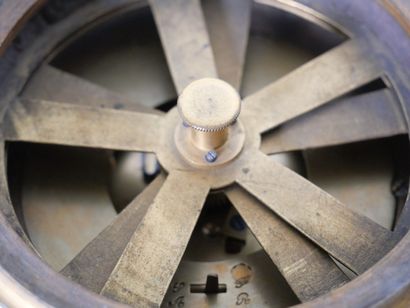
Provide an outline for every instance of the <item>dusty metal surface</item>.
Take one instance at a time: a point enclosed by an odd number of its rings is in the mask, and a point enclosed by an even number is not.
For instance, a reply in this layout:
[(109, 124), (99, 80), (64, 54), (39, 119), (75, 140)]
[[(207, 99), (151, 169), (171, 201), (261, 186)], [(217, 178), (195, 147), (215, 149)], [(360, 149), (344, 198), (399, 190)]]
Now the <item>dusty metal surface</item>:
[(207, 27), (209, 34), (219, 78), (226, 81), (238, 90), (240, 89), (248, 43), (248, 38), (251, 20), (252, 8), (253, 2), (250, 0), (226, 0), (222, 1), (214, 0), (201, 1), (203, 9)]
[(160, 146), (159, 141), (162, 116), (149, 113), (140, 113), (127, 111), (60, 103), (38, 100), (23, 99), (14, 103), (5, 119), (5, 134), (7, 140), (43, 143), (122, 150), (151, 152)]
[[(272, 84), (244, 99), (244, 106), (243, 115), (253, 119), (257, 118), (257, 132), (263, 132), (273, 128), (284, 122), (303, 114), (351, 91), (379, 77), (381, 72), (374, 63), (364, 52), (358, 40), (350, 40), (307, 63), (291, 73)], [(274, 97), (274, 103), (270, 102)]]
[(406, 134), (407, 128), (405, 121), (392, 91), (387, 89), (384, 89), (351, 97), (336, 101), (319, 109), (312, 113), (308, 113), (285, 124), (266, 135), (262, 142), (261, 149), (263, 152), (268, 154), (291, 151), (311, 149), (326, 146), (346, 144), (366, 140), (376, 139), (395, 135)]
[(0, 2), (0, 55), (4, 53), (5, 50), (11, 42), (15, 37), (24, 24), (45, 2), (44, 0), (39, 1), (37, 0), (24, 0), (18, 1), (8, 0), (4, 0)]
[(178, 266), (195, 225), (210, 188), (209, 183), (205, 177), (199, 174), (175, 171), (168, 176), (143, 219), (132, 236), (117, 264), (104, 286), (102, 294), (109, 297), (134, 306), (160, 306), (169, 284)]
[(405, 5), (404, 1), (400, 0), (380, 0), (380, 1), (384, 7), (388, 10), (391, 15), (395, 17), (395, 18), (409, 35), (410, 35), (410, 9), (409, 7)]
[(176, 0), (172, 2), (164, 0), (150, 0), (151, 6), (166, 55), (171, 74), (178, 93), (181, 93), (184, 88), (191, 82), (204, 77), (217, 77), (216, 68), (203, 14), (199, 0), (188, 1), (186, 0)]
[(371, 267), (387, 252), (394, 246), (395, 242), (393, 233), (361, 215), (350, 210), (335, 199), (311, 183), (291, 171), (276, 163), (263, 154), (256, 152), (251, 152), (249, 159), (243, 167), (242, 172), (238, 177), (237, 182), (249, 192), (289, 223), (355, 272), (360, 273)]
[[(323, 251), (319, 248), (314, 246), (311, 242), (301, 238), (297, 232), (293, 230), (277, 216), (264, 207), (244, 191), (237, 189), (233, 189), (227, 192), (229, 198), (242, 216), (265, 250), (276, 265), (292, 289), (301, 301), (307, 301), (330, 291), (330, 289), (339, 287), (349, 281), (348, 277), (340, 270), (332, 259)], [(304, 280), (306, 276), (310, 277), (309, 281)]]
[(100, 107), (104, 107), (112, 109), (124, 109), (152, 113), (157, 112), (151, 108), (142, 105), (136, 101), (125, 96), (109, 90), (76, 76), (58, 69), (50, 65), (43, 65), (36, 73), (26, 86), (22, 96), (34, 99), (54, 101), (62, 101), (73, 104)]
[[(162, 185), (164, 181), (164, 176), (159, 176), (122, 211), (115, 220), (97, 236), (74, 258), (67, 264), (61, 272), (64, 275), (93, 291), (99, 293), (102, 289), (109, 276), (117, 263), (123, 251), (148, 209), (159, 189)], [(96, 267), (90, 267), (89, 264), (97, 261)]]
[[(199, 170), (184, 163), (176, 153), (173, 135), (176, 125), (181, 122), (175, 108), (163, 117), (153, 114), (60, 104), (26, 99), (31, 102), (29, 108), (23, 108), (16, 100), (8, 115), (7, 137), (14, 141), (51, 142), (62, 144), (114, 149), (130, 149), (156, 152), (161, 164), (169, 173), (163, 186), (136, 230), (102, 292), (127, 303), (136, 304), (142, 300), (145, 304), (160, 305), (173, 275), (182, 256), (209, 188), (221, 188), (237, 182), (300, 232), (297, 236), (310, 238), (325, 250), (357, 272), (362, 272), (383, 257), (398, 239), (398, 235), (385, 229), (368, 219), (344, 206), (317, 187), (268, 158), (259, 151), (260, 133), (328, 102), (380, 76), (381, 69), (388, 70), (385, 65), (375, 65), (385, 59), (368, 58), (361, 46), (369, 42), (364, 40), (357, 44), (357, 36), (354, 41), (350, 41), (321, 56), (280, 80), (279, 84), (286, 85), (286, 93), (275, 82), (265, 90), (250, 96), (248, 110), (241, 116), (246, 134), (245, 146), (240, 155), (229, 163), (220, 167)], [(190, 68), (179, 64), (180, 59), (175, 57), (176, 46), (163, 29), (160, 30), (176, 87), (181, 90), (181, 80), (190, 78)], [(387, 257), (375, 266), (375, 273), (391, 275), (391, 265), (396, 261), (402, 268), (401, 277), (406, 277), (406, 261), (403, 257), (408, 247), (408, 235)], [(155, 16), (159, 27), (168, 21), (173, 10), (179, 16), (182, 1), (172, 3), (155, 0), (156, 10)], [(409, 281), (404, 280), (393, 289), (392, 281), (385, 282), (391, 294), (403, 294)], [(337, 293), (351, 288), (347, 285), (318, 300), (329, 303), (341, 297)], [(356, 281), (363, 281), (379, 289), (382, 282), (371, 280), (371, 274), (366, 273)], [(209, 43), (205, 42), (205, 57), (195, 62), (209, 64)], [(201, 17), (199, 2), (193, 2), (192, 6), (194, 14), (187, 17)], [(390, 69), (389, 75), (397, 77), (398, 86), (402, 91), (406, 77), (394, 75)], [(143, 130), (148, 126), (153, 134), (149, 140), (144, 137)], [(192, 21), (199, 22), (199, 29), (204, 30), (204, 22), (200, 18)], [(305, 297), (309, 299), (321, 294), (321, 289)], [(265, 108), (250, 103), (257, 98)], [(305, 90), (300, 90), (298, 80), (304, 81)], [(189, 30), (184, 20), (180, 18), (184, 31)], [(360, 285), (364, 292), (368, 292), (368, 286)], [(364, 298), (356, 298), (357, 302), (363, 303)], [(136, 274), (142, 280), (136, 280), (132, 273)], [(328, 266), (328, 261), (317, 266)], [(307, 104), (296, 105), (299, 100)], [(341, 283), (337, 279), (332, 287)], [(313, 90), (306, 85), (316, 85)], [(384, 301), (377, 295), (377, 302)], [(211, 64), (211, 75), (215, 74)], [(268, 111), (274, 117), (267, 117)], [(187, 52), (192, 57), (192, 49)], [(340, 223), (340, 219), (350, 227)], [(82, 299), (91, 300), (83, 295)], [(206, 40), (206, 34), (200, 36)], [(33, 263), (39, 263), (36, 258)]]

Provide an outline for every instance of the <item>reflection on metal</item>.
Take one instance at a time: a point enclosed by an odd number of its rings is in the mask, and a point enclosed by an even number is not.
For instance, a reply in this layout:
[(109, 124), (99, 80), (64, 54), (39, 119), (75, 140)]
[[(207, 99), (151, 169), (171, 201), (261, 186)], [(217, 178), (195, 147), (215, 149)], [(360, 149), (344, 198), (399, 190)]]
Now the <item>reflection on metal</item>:
[(348, 30), (344, 28), (339, 24), (337, 24), (332, 20), (320, 13), (296, 1), (292, 0), (256, 0), (256, 2), (267, 5), (272, 6), (285, 11), (296, 15), (318, 25), (319, 26), (331, 32), (337, 33), (343, 36), (351, 35)]

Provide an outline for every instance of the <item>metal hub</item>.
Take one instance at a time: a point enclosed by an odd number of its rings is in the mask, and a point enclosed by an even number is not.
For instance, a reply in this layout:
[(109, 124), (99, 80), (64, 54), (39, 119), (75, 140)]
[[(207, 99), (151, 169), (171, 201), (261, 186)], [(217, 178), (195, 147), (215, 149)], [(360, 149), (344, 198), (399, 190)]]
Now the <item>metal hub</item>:
[(241, 100), (239, 95), (235, 89), (227, 83), (219, 79), (209, 78), (204, 78), (193, 82), (187, 86), (179, 97), (178, 102), (178, 108), (180, 116), (183, 122), (178, 124), (175, 130), (175, 143), (179, 152), (187, 162), (197, 167), (209, 167), (224, 164), (236, 157), (240, 152), (243, 147), (245, 138), (244, 130), (240, 121), (237, 121), (240, 111), (241, 105)]
[[(240, 115), (235, 123), (229, 127), (230, 132), (227, 141), (220, 147), (215, 150), (219, 156), (215, 162), (211, 163), (206, 160), (204, 156), (209, 152), (196, 148), (190, 138), (189, 132), (193, 128), (184, 126), (183, 122), (176, 106), (167, 113), (163, 120), (163, 126), (161, 138), (161, 142), (162, 146), (157, 150), (157, 157), (161, 165), (167, 172), (182, 171), (192, 172), (204, 177), (212, 189), (218, 189), (229, 185), (235, 182), (237, 175), (241, 173), (247, 162), (251, 159), (252, 153), (256, 152), (260, 146), (261, 138), (260, 134), (255, 130), (254, 125), (251, 121), (247, 121), (244, 115)], [(246, 122), (246, 126), (240, 124)]]

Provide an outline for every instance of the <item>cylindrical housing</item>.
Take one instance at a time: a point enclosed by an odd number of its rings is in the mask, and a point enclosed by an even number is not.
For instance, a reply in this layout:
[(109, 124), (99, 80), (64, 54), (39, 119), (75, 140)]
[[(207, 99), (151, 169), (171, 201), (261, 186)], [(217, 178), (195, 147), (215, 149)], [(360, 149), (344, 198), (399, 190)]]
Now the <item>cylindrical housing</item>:
[(192, 82), (183, 90), (178, 99), (178, 110), (185, 127), (189, 127), (189, 132), (188, 137), (193, 146), (201, 150), (206, 151), (217, 150), (227, 142), (231, 129), (239, 115), (241, 108), (241, 100), (237, 91), (228, 83), (222, 80), (213, 78), (204, 78)]
[(190, 132), (191, 139), (195, 146), (202, 150), (208, 151), (217, 149), (223, 145), (227, 140), (229, 135), (230, 127), (228, 127), (221, 130), (216, 131), (212, 132), (203, 132), (193, 128), (190, 128), (191, 134)]

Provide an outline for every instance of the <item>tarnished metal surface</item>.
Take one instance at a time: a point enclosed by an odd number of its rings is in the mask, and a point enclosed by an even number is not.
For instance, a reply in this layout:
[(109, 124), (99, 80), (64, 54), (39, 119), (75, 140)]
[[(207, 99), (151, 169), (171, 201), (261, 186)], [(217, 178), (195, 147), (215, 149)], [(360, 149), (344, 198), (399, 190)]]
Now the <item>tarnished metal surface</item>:
[(357, 273), (362, 273), (373, 265), (394, 246), (395, 242), (393, 233), (359, 214), (352, 211), (328, 194), (296, 174), (280, 165), (275, 163), (265, 155), (256, 152), (251, 154), (248, 162), (243, 166), (242, 173), (238, 179), (238, 183), (280, 216), (332, 255)]
[(308, 301), (330, 291), (331, 289), (339, 287), (349, 281), (347, 277), (327, 254), (308, 240), (301, 238), (297, 232), (290, 226), (244, 191), (237, 188), (226, 191), (228, 196), (247, 223), (249, 227), (255, 235), (269, 256), (276, 265), (289, 284), (292, 289), (301, 301)]
[(395, 18), (400, 24), (406, 32), (410, 35), (410, 8), (405, 4), (403, 0), (379, 0), (384, 7), (388, 10), (390, 14), (395, 17)]
[(45, 2), (44, 0), (21, 0), (17, 1), (13, 0), (2, 0), (0, 3), (0, 55), (2, 54), (17, 34), (24, 24)]
[[(164, 181), (164, 176), (160, 175), (124, 209), (114, 221), (97, 236), (74, 258), (64, 268), (61, 272), (66, 276), (93, 291), (99, 293), (113, 270), (129, 241), (132, 235), (146, 213), (147, 210)], [(94, 263), (96, 266), (89, 266)]]
[(161, 38), (167, 58), (171, 73), (178, 93), (181, 93), (184, 88), (191, 82), (204, 77), (216, 77), (217, 75), (214, 59), (203, 15), (199, 0), (177, 0), (173, 1), (161, 0), (150, 0), (151, 6)]
[[(200, 202), (205, 198), (209, 188), (220, 188), (237, 181), (301, 232), (300, 236), (306, 236), (358, 272), (362, 272), (383, 256), (396, 242), (393, 234), (360, 215), (353, 212), (307, 181), (268, 159), (259, 152), (260, 133), (292, 118), (311, 110), (380, 76), (379, 65), (384, 59), (369, 58), (355, 45), (357, 41), (349, 41), (306, 65), (289, 76), (269, 87), (268, 95), (256, 94), (250, 98), (262, 97), (262, 103), (258, 108), (249, 98), (249, 111), (243, 118), (247, 137), (243, 152), (229, 164), (204, 171), (185, 165), (177, 155), (172, 138), (175, 124), (180, 122), (174, 109), (156, 126), (161, 128), (147, 130), (154, 141), (147, 141), (141, 130), (126, 129), (117, 135), (111, 133), (119, 127), (146, 127), (132, 111), (125, 111), (120, 114), (132, 114), (131, 118), (135, 120), (124, 124), (122, 116), (113, 121), (110, 115), (119, 114), (112, 110), (39, 102), (44, 108), (36, 109), (32, 100), (27, 119), (22, 108), (14, 119), (28, 126), (22, 126), (16, 131), (9, 127), (7, 133), (15, 140), (25, 140), (35, 142), (55, 142), (60, 144), (114, 148), (129, 149), (123, 144), (138, 143), (133, 149), (156, 151), (164, 168), (170, 172), (167, 181), (140, 224), (105, 287), (104, 293), (128, 303), (134, 303), (142, 298), (143, 302), (159, 305), (180, 260), (200, 209)], [(409, 247), (405, 238), (395, 251), (386, 258), (391, 263), (376, 267), (376, 273), (382, 273), (397, 260), (402, 267), (407, 261), (402, 259)], [(196, 20), (195, 17), (201, 16), (199, 2), (194, 2), (194, 13), (187, 20), (200, 23), (200, 30), (204, 29), (202, 18)], [(100, 119), (110, 122), (110, 131), (97, 132)], [(405, 77), (392, 74), (391, 69), (389, 73), (398, 79), (397, 85), (403, 92)], [(209, 51), (203, 60), (195, 56), (195, 63), (209, 64)], [(90, 121), (78, 130), (73, 123), (81, 123), (84, 115)], [(168, 6), (169, 2), (155, 1), (159, 7), (156, 14)], [(173, 73), (178, 89), (182, 88), (178, 75)], [(83, 133), (91, 133), (98, 140), (90, 140)], [(404, 290), (406, 281), (402, 281), (396, 292)], [(279, 108), (274, 99), (288, 103)], [(289, 84), (288, 92), (284, 93), (281, 84)], [(11, 109), (11, 114), (19, 108), (17, 102)], [(161, 142), (161, 147), (155, 147), (149, 142)], [(53, 274), (40, 267), (47, 277)], [(2, 257), (9, 264), (10, 254)], [(364, 273), (363, 282), (371, 278)], [(171, 33), (175, 39), (179, 37), (177, 32)], [(382, 69), (389, 70), (384, 61)], [(170, 66), (177, 67), (171, 58)], [(307, 85), (314, 86), (316, 91), (312, 91)], [(182, 70), (181, 76), (186, 77), (186, 71)], [(296, 89), (294, 83), (304, 86)], [(5, 233), (5, 242), (11, 235)], [(318, 1), (315, 5), (323, 5), (323, 1)], [(8, 245), (18, 245), (9, 240)], [(196, 201), (193, 207), (188, 201)], [(38, 260), (32, 260), (33, 264), (39, 264)], [(135, 293), (128, 293), (123, 290), (130, 290)], [(175, 16), (181, 17), (180, 11)], [(6, 227), (2, 223), (1, 230)]]
[(116, 266), (107, 281), (102, 291), (105, 296), (136, 306), (160, 306), (169, 284), (181, 259), (186, 247), (210, 188), (207, 179), (198, 174), (174, 171), (168, 176), (140, 224), (137, 228)]
[(243, 115), (251, 120), (257, 118), (257, 131), (263, 132), (322, 105), (367, 83), (379, 77), (381, 72), (366, 54), (362, 50), (360, 41), (353, 40), (342, 44), (302, 66), (286, 76), (259, 91), (244, 99)]
[(49, 65), (43, 65), (36, 73), (25, 88), (22, 96), (34, 99), (69, 103), (87, 106), (104, 107), (114, 109), (125, 109), (140, 112), (153, 113), (158, 112), (151, 108), (143, 106), (139, 103), (132, 100), (125, 96), (106, 89), (91, 82), (58, 69)]
[(0, 297), (0, 301), (2, 305), (6, 305), (10, 307), (51, 307), (44, 301), (42, 301), (33, 294), (32, 294), (15, 280), (5, 271), (2, 268), (0, 271), (0, 287), (2, 291)]
[(261, 149), (265, 154), (309, 149), (355, 142), (393, 136), (407, 133), (407, 127), (396, 98), (390, 90), (384, 89), (351, 97), (343, 98), (327, 105), (314, 112), (306, 114), (283, 125), (276, 130), (267, 133), (264, 137), (262, 142)]
[(209, 34), (219, 78), (225, 80), (238, 90), (240, 89), (241, 85), (249, 33), (251, 18), (251, 14), (253, 1), (249, 0), (207, 0), (202, 2), (206, 22)]
[(150, 152), (159, 147), (159, 138), (162, 116), (149, 113), (140, 113), (101, 108), (25, 99), (14, 104), (6, 117), (5, 138), (9, 140), (68, 145), (112, 149)]

